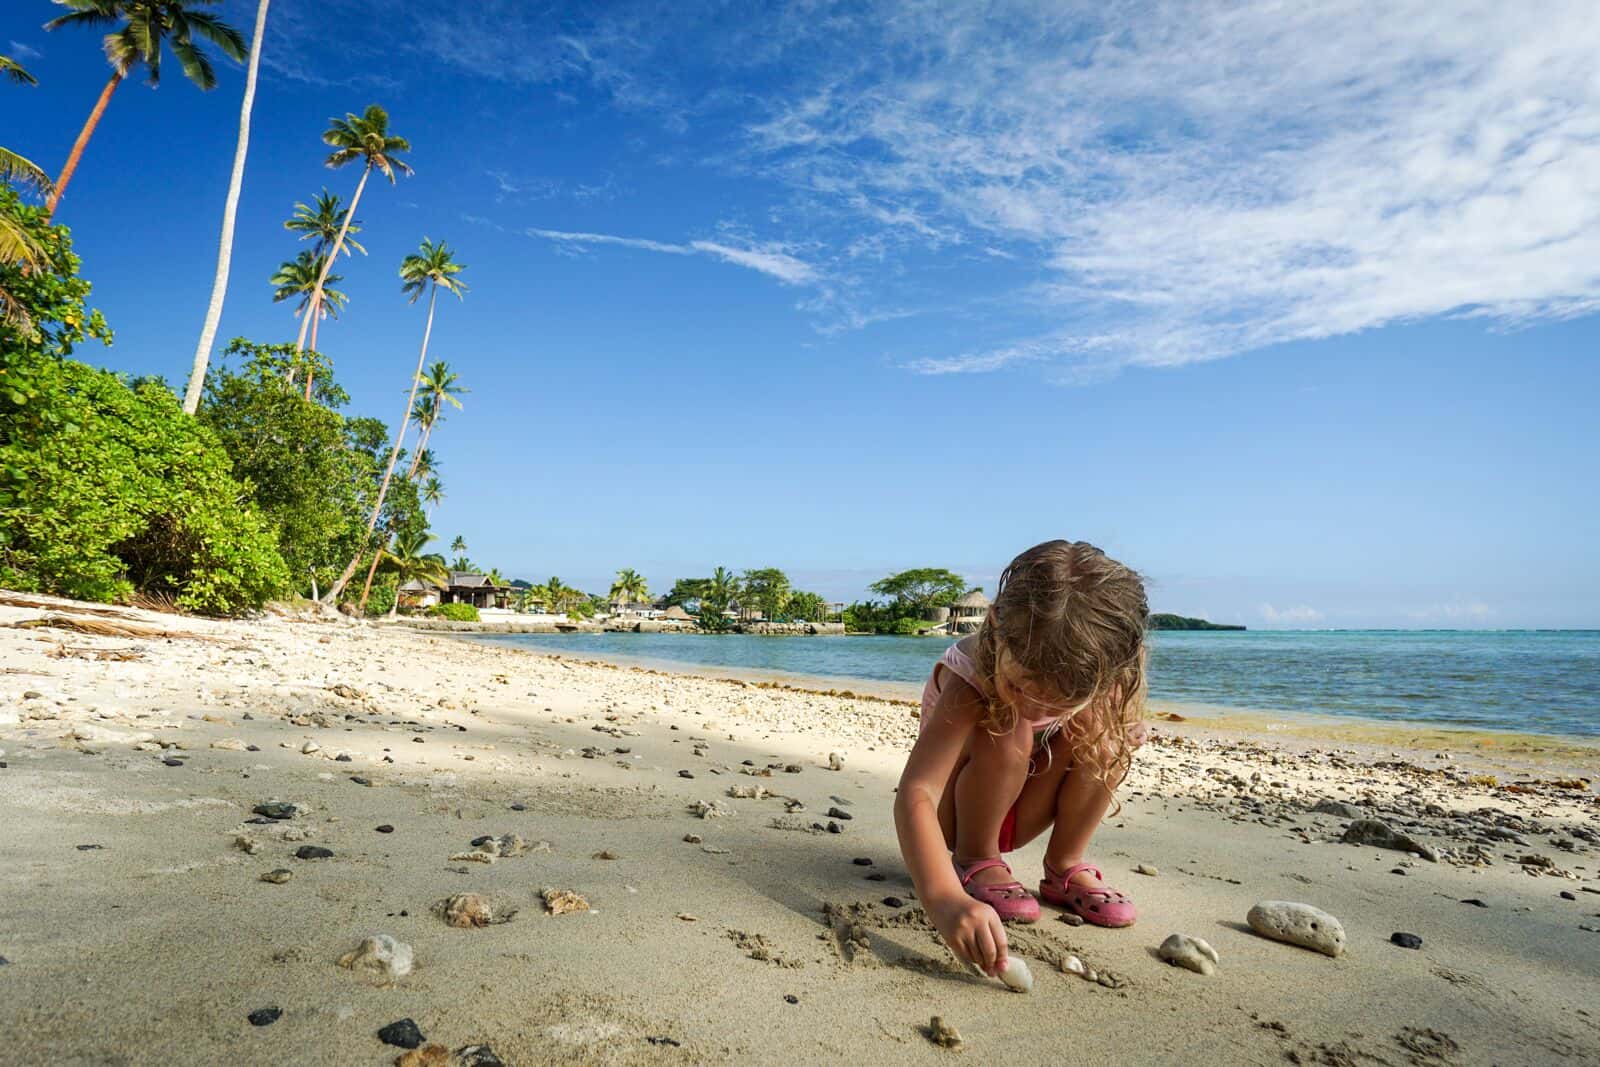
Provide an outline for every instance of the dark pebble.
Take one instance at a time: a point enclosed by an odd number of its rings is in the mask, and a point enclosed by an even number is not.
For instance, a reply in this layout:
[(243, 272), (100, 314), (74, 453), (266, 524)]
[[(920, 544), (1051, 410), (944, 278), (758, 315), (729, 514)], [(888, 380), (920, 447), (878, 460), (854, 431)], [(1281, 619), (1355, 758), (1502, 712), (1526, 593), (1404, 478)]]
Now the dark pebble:
[(828, 833), (839, 834), (843, 832), (843, 829), (837, 822), (831, 821), (826, 824), (826, 829)]
[(882, 903), (888, 907), (897, 909), (905, 906), (905, 901), (898, 897), (893, 896), (883, 898)]
[(514, 803), (509, 806), (510, 810), (520, 812), (526, 810), (526, 805), (519, 803)]
[(163, 764), (169, 767), (180, 767), (184, 766), (184, 762), (182, 760), (174, 758), (166, 758), (162, 760)]
[(103, 850), (104, 846), (99, 844), (82, 844), (75, 846), (78, 851), (84, 851)]
[(243, 821), (249, 825), (271, 825), (276, 821), (261, 817), (253, 817)]
[(801, 773), (803, 769), (802, 765), (796, 764), (789, 764), (784, 767), (785, 773), (796, 774)]
[(286, 820), (295, 816), (299, 810), (294, 804), (283, 802), (265, 802), (256, 805), (253, 809), (253, 813), (275, 820)]
[(1419, 936), (1411, 933), (1394, 932), (1390, 939), (1392, 943), (1400, 947), (1410, 949), (1421, 949), (1423, 942)]
[(370, 780), (361, 776), (351, 776), (349, 780), (353, 783), (361, 786), (370, 787), (372, 784)]
[(1570, 891), (1564, 890), (1558, 895), (1563, 899), (1573, 901), (1577, 899), (1574, 893)]
[(754, 760), (747, 759), (742, 761), (742, 765), (747, 766), (755, 766)]
[(857, 857), (852, 860), (853, 865), (865, 867), (873, 865), (873, 859), (866, 857)]
[(347, 754), (341, 754), (335, 757), (335, 762), (347, 762), (345, 763), (353, 762), (353, 758)]
[(888, 875), (878, 872), (866, 874), (865, 879), (870, 881), (879, 882), (886, 881)]
[(394, 827), (389, 824), (383, 824), (375, 827), (375, 832), (386, 834), (394, 832)]
[(647, 1036), (646, 1040), (651, 1044), (656, 1046), (675, 1047), (680, 1047), (681, 1043), (677, 1040), (667, 1036)]
[(1460, 901), (1460, 903), (1471, 905), (1480, 908), (1487, 908), (1490, 906), (1481, 899), (1473, 898), (1469, 898)]
[(4, 966), (8, 965), (12, 962), (4, 956), (0, 956), (0, 966)]
[(252, 744), (246, 746), (246, 752), (259, 752), (260, 750), (259, 746)]
[(849, 821), (853, 819), (852, 815), (838, 807), (830, 807), (826, 813), (830, 818), (834, 818)]
[(407, 1049), (415, 1049), (422, 1044), (423, 1036), (415, 1022), (408, 1017), (387, 1025), (378, 1031), (377, 1037), (386, 1044)]
[(305, 845), (297, 849), (294, 855), (297, 859), (308, 860), (331, 858), (334, 854), (330, 849), (321, 846)]
[(494, 839), (492, 835), (482, 835), (471, 840), (470, 845), (476, 848), (488, 843)]
[[(458, 1067), (505, 1067), (503, 1062), (488, 1045), (472, 1045), (463, 1047), (455, 1051), (452, 1063)], [(663, 1039), (676, 1045), (671, 1039)]]
[(685, 769), (677, 772), (679, 778), (692, 779), (695, 777), (693, 773)]
[(1408, 872), (1402, 868), (1398, 868), (1391, 869), (1390, 873), (1396, 875), (1407, 876)]
[(247, 1018), (250, 1024), (257, 1027), (262, 1027), (270, 1025), (278, 1020), (282, 1014), (282, 1008), (274, 1006), (256, 1010), (250, 1013)]
[(424, 739), (421, 737), (413, 737), (412, 740), (415, 743), (424, 743)]
[(799, 1000), (797, 996), (792, 994), (789, 994), (784, 997), (785, 1002), (792, 1005), (798, 1004)]

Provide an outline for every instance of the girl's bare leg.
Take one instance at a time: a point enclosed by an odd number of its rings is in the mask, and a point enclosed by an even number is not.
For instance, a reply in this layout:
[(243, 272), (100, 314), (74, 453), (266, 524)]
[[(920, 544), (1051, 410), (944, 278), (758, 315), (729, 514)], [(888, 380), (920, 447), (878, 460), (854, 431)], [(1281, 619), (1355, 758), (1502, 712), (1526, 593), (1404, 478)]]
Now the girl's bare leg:
[[(1042, 752), (1034, 761), (1042, 769), (1026, 781), (1018, 802), (1016, 842), (1019, 846), (1049, 830), (1050, 834), (1045, 853), (1045, 861), (1052, 870), (1061, 871), (1082, 860), (1090, 841), (1113, 802), (1111, 788), (1120, 783), (1120, 778), (1109, 787), (1086, 768), (1073, 768), (1065, 737), (1058, 735), (1051, 742), (1048, 759)], [(1071, 879), (1072, 883), (1094, 888), (1104, 885), (1089, 872), (1080, 872)]]
[[(951, 848), (958, 863), (964, 864), (999, 855), (999, 832), (1006, 815), (1028, 781), (1028, 751), (1015, 735), (994, 736), (978, 730), (970, 741), (941, 797), (939, 815), (947, 846)], [(972, 881), (979, 884), (997, 884), (1014, 880), (1002, 867), (979, 872)]]

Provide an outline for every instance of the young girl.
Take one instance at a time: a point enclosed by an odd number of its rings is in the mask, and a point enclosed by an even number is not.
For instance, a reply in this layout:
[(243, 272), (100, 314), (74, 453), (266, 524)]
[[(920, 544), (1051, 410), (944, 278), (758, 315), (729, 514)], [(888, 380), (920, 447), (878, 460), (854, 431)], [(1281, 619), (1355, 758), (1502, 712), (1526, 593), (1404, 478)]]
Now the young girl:
[(1056, 540), (1036, 546), (1019, 555), (1003, 572), (993, 605), (978, 632), (954, 644), (935, 666), (923, 692), (920, 732), (900, 781), (894, 809), (899, 841), (919, 898), (942, 937), (958, 955), (994, 975), (1004, 968), (1007, 949), (1002, 920), (1033, 922), (1040, 916), (1039, 903), (1013, 876), (1002, 855), (1049, 831), (1039, 896), (1100, 926), (1123, 927), (1135, 922), (1132, 900), (1103, 883), (1100, 871), (1082, 857), (1128, 767), (1132, 749), (1144, 741), (1144, 639), (1149, 607), (1140, 576), (1087, 543)]

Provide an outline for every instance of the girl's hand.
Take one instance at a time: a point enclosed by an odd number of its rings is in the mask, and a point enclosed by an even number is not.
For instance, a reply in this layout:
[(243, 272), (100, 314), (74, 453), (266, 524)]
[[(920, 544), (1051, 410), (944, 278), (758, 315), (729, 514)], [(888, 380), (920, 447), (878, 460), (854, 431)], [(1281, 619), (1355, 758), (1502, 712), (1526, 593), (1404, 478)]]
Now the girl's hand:
[(992, 907), (967, 895), (963, 895), (927, 905), (928, 916), (941, 936), (958, 957), (976, 965), (986, 974), (997, 977), (1003, 969), (1007, 958), (1007, 940), (1003, 925)]

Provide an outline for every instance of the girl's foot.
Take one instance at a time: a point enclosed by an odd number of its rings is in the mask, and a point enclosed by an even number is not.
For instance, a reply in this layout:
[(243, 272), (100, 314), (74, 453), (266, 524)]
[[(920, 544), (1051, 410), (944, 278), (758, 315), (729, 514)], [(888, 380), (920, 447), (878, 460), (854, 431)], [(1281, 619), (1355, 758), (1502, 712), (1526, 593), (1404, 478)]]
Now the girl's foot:
[(1070, 865), (1064, 871), (1056, 872), (1047, 861), (1044, 866), (1045, 876), (1040, 885), (1040, 896), (1047, 902), (1067, 909), (1092, 924), (1114, 928), (1132, 926), (1136, 919), (1136, 909), (1130, 897), (1105, 885), (1100, 870), (1092, 864), (1082, 862)]
[(1011, 869), (1000, 856), (968, 862), (952, 860), (963, 888), (971, 897), (992, 906), (1002, 921), (1029, 923), (1038, 921), (1041, 913), (1038, 901), (1017, 881), (1011, 878)]

